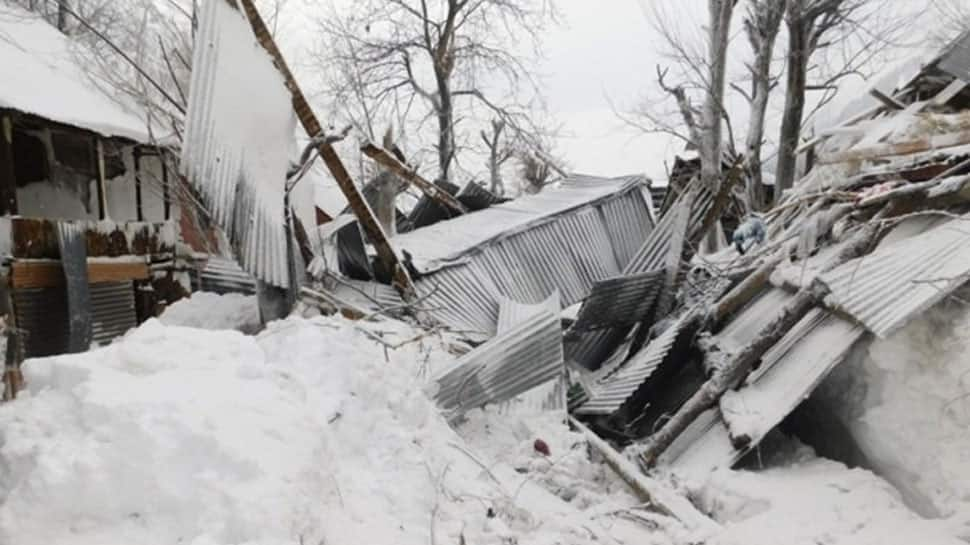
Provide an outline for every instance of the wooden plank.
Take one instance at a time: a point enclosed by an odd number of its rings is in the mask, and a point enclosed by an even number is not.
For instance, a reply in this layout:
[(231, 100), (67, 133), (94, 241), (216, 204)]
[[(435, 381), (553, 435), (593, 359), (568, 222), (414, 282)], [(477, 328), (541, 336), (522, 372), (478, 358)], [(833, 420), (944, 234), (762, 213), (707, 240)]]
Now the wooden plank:
[(447, 192), (423, 178), (412, 168), (402, 163), (385, 150), (367, 141), (360, 148), (363, 153), (400, 177), (416, 186), (431, 199), (462, 214), (469, 212), (460, 202)]
[[(417, 297), (414, 285), (406, 269), (400, 262), (390, 243), (386, 234), (357, 187), (331, 144), (324, 139), (320, 139), (318, 150), (323, 161), (335, 179), (387, 270), (392, 272), (395, 286), (401, 293), (405, 300), (411, 301)], [(313, 138), (323, 135), (323, 129), (264, 22), (252, 0), (240, 0), (243, 8), (258, 41), (274, 60), (276, 66), (283, 76), (287, 87), (291, 93), (293, 106), (298, 118), (309, 136)]]
[(858, 147), (839, 152), (820, 155), (818, 159), (818, 164), (830, 164), (851, 161), (871, 160), (880, 158), (904, 155), (965, 145), (970, 143), (970, 131), (962, 131), (960, 132), (935, 135), (901, 143), (891, 143), (875, 144), (862, 147)]
[(956, 78), (935, 96), (930, 101), (931, 105), (939, 107), (944, 105), (954, 98), (958, 94), (967, 86), (967, 82), (963, 81), (962, 79)]
[[(54, 261), (39, 261), (19, 260), (11, 263), (11, 284), (13, 288), (36, 288), (60, 286), (65, 285), (64, 271), (60, 262)], [(141, 262), (121, 262), (115, 263), (88, 260), (88, 283), (116, 282), (140, 279), (147, 279), (150, 275), (147, 263)]]

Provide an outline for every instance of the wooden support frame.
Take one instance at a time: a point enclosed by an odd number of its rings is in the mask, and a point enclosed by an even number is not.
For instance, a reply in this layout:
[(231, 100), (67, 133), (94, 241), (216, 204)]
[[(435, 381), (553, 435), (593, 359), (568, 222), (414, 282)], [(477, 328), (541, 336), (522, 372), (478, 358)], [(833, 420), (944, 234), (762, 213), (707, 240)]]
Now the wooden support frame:
[[(319, 139), (318, 152), (339, 186), (387, 270), (393, 271), (393, 284), (406, 300), (414, 300), (417, 296), (413, 281), (390, 244), (388, 237), (360, 192), (331, 144), (324, 139)], [(239, 0), (257, 40), (273, 59), (285, 82), (292, 96), (293, 107), (304, 129), (311, 138), (321, 136), (324, 131), (297, 82), (261, 16), (255, 6), (253, 0)]]
[(13, 135), (14, 131), (12, 118), (8, 112), (0, 111), (0, 215), (17, 215), (18, 209), (16, 195), (16, 179), (13, 146)]
[[(59, 261), (37, 260), (19, 260), (11, 262), (10, 273), (10, 284), (13, 289), (54, 287), (66, 285), (63, 267)], [(116, 282), (138, 280), (150, 279), (150, 271), (147, 262), (112, 262), (94, 261), (89, 259), (87, 265), (88, 283)]]

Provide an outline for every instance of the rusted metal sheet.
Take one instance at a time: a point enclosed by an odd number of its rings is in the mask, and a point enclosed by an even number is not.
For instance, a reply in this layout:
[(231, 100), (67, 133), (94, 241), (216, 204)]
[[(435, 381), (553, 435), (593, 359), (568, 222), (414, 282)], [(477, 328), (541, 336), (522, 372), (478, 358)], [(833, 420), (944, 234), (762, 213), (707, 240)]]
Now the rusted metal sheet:
[[(176, 238), (175, 224), (171, 222), (149, 223), (137, 222), (114, 223), (106, 221), (99, 222), (89, 221), (77, 221), (69, 223), (83, 227), (86, 241), (86, 252), (89, 257), (116, 257), (128, 255), (161, 255), (174, 253)], [(31, 259), (56, 259), (60, 257), (56, 231), (57, 222), (52, 220), (29, 218), (11, 218), (11, 252), (13, 257)]]
[(933, 228), (917, 236), (882, 247), (871, 254), (844, 264), (820, 277), (830, 290), (825, 303), (849, 314), (878, 336), (884, 338), (970, 280), (970, 215), (966, 215)]
[(42, 357), (62, 353), (67, 350), (69, 335), (67, 318), (68, 314), (66, 295), (62, 286), (54, 288), (17, 288), (12, 290), (15, 311), (18, 328), (25, 333), (25, 357)]
[(57, 223), (57, 235), (66, 288), (69, 333), (67, 351), (73, 353), (86, 351), (90, 346), (92, 338), (91, 301), (88, 282), (86, 246), (84, 238), (84, 229), (76, 224), (66, 223)]
[(102, 346), (125, 334), (129, 330), (137, 326), (137, 322), (134, 289), (132, 282), (106, 282), (94, 283), (90, 284), (91, 318), (93, 330), (93, 341)]
[(429, 387), (430, 394), (450, 418), (458, 418), (468, 410), (489, 404), (505, 401), (558, 377), (563, 373), (563, 358), (560, 322), (558, 315), (543, 311), (539, 314), (476, 348), (458, 360), (455, 365), (436, 376)]
[(666, 270), (662, 268), (657, 270), (605, 279), (595, 283), (589, 295), (584, 302), (572, 330), (579, 332), (610, 327), (631, 326), (642, 321), (648, 317), (664, 285)]

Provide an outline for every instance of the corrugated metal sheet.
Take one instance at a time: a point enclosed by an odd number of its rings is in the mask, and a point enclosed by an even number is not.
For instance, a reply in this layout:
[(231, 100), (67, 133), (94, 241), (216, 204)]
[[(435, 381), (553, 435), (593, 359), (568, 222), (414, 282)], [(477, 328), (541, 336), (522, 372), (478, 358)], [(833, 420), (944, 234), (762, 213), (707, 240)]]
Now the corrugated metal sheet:
[[(563, 305), (574, 304), (586, 296), (596, 281), (618, 274), (624, 264), (616, 260), (627, 251), (614, 247), (614, 241), (626, 247), (647, 237), (652, 227), (643, 191), (644, 179), (637, 177), (606, 179), (576, 177), (564, 182), (564, 186), (439, 223), (395, 238), (395, 244), (415, 255), (415, 264), (429, 273), (416, 282), (419, 295), (426, 298), (432, 314), (448, 326), (489, 336), (495, 334), (500, 296), (532, 305), (545, 299), (558, 291)], [(610, 207), (610, 213), (602, 212), (605, 205)]]
[(107, 344), (116, 338), (125, 334), (128, 330), (137, 326), (137, 320), (135, 304), (134, 287), (132, 282), (106, 282), (90, 284), (91, 312), (91, 319), (93, 326), (93, 341), (101, 345)]
[(497, 325), (497, 334), (502, 334), (512, 329), (516, 326), (544, 312), (559, 315), (561, 311), (561, 306), (557, 290), (545, 300), (537, 304), (527, 304), (521, 303), (503, 296), (499, 300), (499, 313)]
[(469, 181), (467, 185), (458, 193), (457, 197), (459, 201), (470, 210), (475, 211), (484, 209), (507, 201), (510, 199), (499, 197), (481, 185), (473, 181)]
[(269, 56), (262, 53), (243, 14), (236, 7), (235, 0), (203, 2), (196, 39), (181, 164), (182, 172), (198, 191), (218, 224), (227, 234), (238, 254), (243, 268), (256, 277), (272, 285), (286, 287), (290, 283), (283, 206), (283, 191), (295, 127), (291, 96)]
[[(658, 462), (685, 476), (700, 477), (717, 468), (732, 466), (747, 452), (754, 447), (776, 426), (797, 407), (849, 352), (853, 345), (866, 333), (863, 329), (820, 309), (814, 309), (798, 323), (763, 357), (761, 366), (750, 375), (745, 386), (722, 397), (719, 409), (713, 409), (700, 416), (663, 454)], [(741, 439), (744, 446), (736, 449), (731, 437)]]
[(577, 414), (584, 415), (609, 415), (620, 409), (623, 404), (627, 402), (665, 360), (687, 320), (687, 314), (670, 325), (667, 329), (631, 358), (613, 374), (604, 377), (598, 381), (589, 400), (574, 412)]
[(86, 228), (79, 224), (58, 221), (55, 228), (65, 280), (68, 312), (67, 318), (69, 334), (67, 352), (76, 353), (88, 350), (92, 341), (91, 298), (88, 284)]
[(578, 332), (609, 327), (631, 326), (646, 319), (653, 308), (655, 302), (663, 287), (667, 269), (662, 268), (654, 271), (605, 279), (594, 284), (590, 294), (584, 302), (580, 310), (579, 315), (572, 329)]
[(946, 47), (938, 62), (938, 67), (942, 70), (956, 77), (965, 81), (970, 81), (970, 31), (966, 31)]
[(777, 317), (780, 310), (794, 297), (781, 289), (771, 288), (764, 291), (746, 306), (711, 339), (723, 352), (733, 352), (738, 350), (751, 342), (761, 330)]
[(68, 349), (69, 331), (67, 319), (68, 313), (66, 294), (63, 287), (50, 287), (48, 288), (21, 288), (13, 290), (13, 298), (18, 328), (26, 332), (25, 357), (41, 357), (63, 353)]
[[(564, 366), (559, 376), (524, 393), (516, 396), (499, 404), (497, 409), (499, 414), (512, 415), (532, 414), (540, 412), (566, 411), (566, 398), (567, 384)], [(544, 313), (560, 316), (561, 310), (558, 292), (552, 295), (543, 302), (533, 305), (522, 304), (507, 298), (502, 298), (500, 305), (497, 333), (501, 335), (510, 331), (516, 327)]]
[(211, 256), (198, 274), (197, 290), (222, 294), (231, 293), (242, 293), (252, 295), (256, 293), (255, 279), (247, 273), (233, 260), (218, 256)]
[(880, 337), (884, 338), (970, 280), (970, 214), (936, 227), (918, 236), (887, 246), (861, 258), (849, 262), (820, 276), (831, 292), (826, 298), (826, 303), (847, 313)]
[(454, 418), (471, 409), (507, 400), (560, 376), (563, 372), (562, 336), (559, 316), (546, 312), (542, 313), (481, 345), (458, 360), (455, 365), (433, 379), (430, 393), (441, 408)]

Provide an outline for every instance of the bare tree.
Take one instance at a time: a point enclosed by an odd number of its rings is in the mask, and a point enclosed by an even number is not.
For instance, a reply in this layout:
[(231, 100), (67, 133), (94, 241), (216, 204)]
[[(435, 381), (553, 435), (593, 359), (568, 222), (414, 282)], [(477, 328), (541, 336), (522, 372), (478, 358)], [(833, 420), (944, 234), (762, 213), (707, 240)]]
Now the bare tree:
[(538, 193), (549, 183), (553, 170), (552, 165), (541, 158), (538, 154), (528, 151), (522, 151), (519, 155), (519, 160), (521, 167), (521, 175), (523, 182), (522, 191), (527, 194), (534, 194)]
[(397, 118), (418, 133), (429, 119), (436, 124), (435, 153), (439, 179), (449, 180), (459, 151), (468, 141), (458, 129), (460, 122), (478, 119), (484, 125), (481, 112), (503, 121), (505, 131), (526, 141), (538, 141), (532, 111), (542, 107), (538, 99), (538, 88), (525, 59), (513, 52), (513, 46), (524, 38), (537, 47), (539, 34), (554, 13), (550, 3), (546, 0), (363, 0), (346, 12), (330, 12), (320, 19), (320, 26), (325, 38), (320, 58), (325, 62), (335, 90), (329, 97), (333, 102), (354, 98), (372, 116)]
[(503, 119), (493, 119), (490, 124), (491, 132), (481, 130), (480, 135), (488, 151), (487, 167), (489, 172), (490, 188), (491, 193), (500, 196), (505, 195), (505, 188), (501, 172), (503, 165), (515, 155), (515, 143), (504, 135), (506, 124)]
[(853, 75), (863, 77), (873, 71), (878, 61), (895, 43), (908, 21), (891, 3), (881, 0), (786, 0), (786, 23), (789, 40), (786, 58), (786, 91), (779, 140), (779, 151), (775, 184), (775, 198), (780, 199), (784, 191), (792, 187), (795, 175), (796, 153), (802, 126), (806, 118), (807, 91), (819, 91), (823, 95), (813, 102), (815, 112), (834, 96), (842, 79)]
[(747, 66), (751, 79), (750, 93), (739, 86), (734, 86), (750, 103), (750, 112), (745, 147), (748, 174), (747, 187), (748, 200), (753, 209), (761, 209), (765, 204), (764, 188), (762, 170), (762, 149), (765, 137), (765, 120), (770, 94), (777, 84), (777, 78), (771, 74), (773, 52), (785, 10), (785, 0), (750, 0), (743, 23), (745, 32), (752, 50), (753, 58)]

